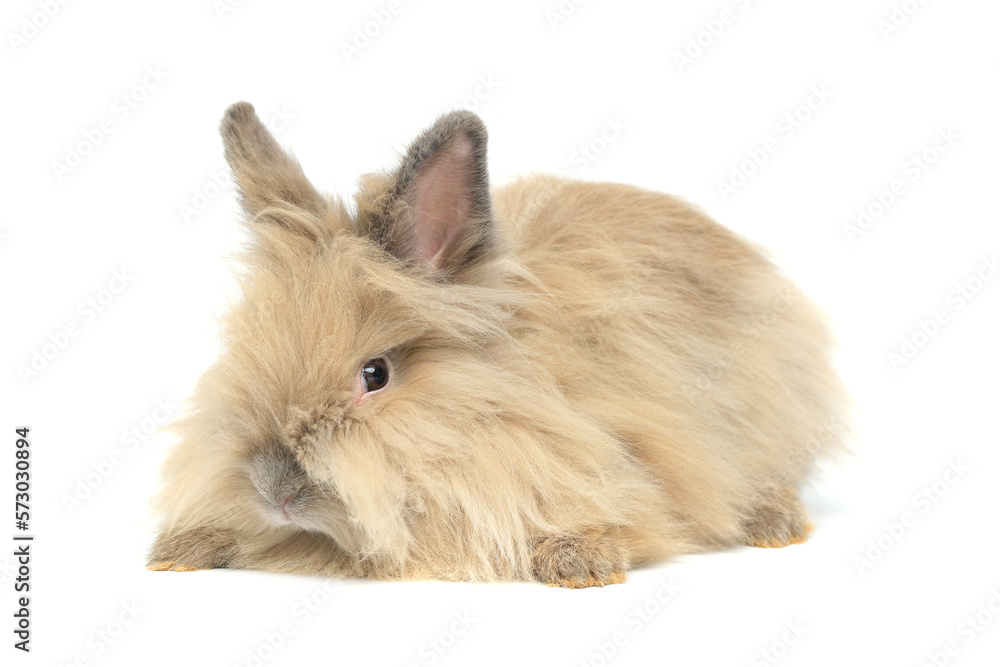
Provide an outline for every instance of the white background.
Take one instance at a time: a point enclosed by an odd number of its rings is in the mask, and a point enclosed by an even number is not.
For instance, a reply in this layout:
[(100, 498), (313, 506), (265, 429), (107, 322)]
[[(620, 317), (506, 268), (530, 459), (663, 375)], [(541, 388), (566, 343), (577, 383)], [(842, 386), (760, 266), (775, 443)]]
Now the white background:
[[(1000, 55), (996, 37), (1000, 6), (984, 1), (928, 2), (877, 0), (835, 2), (562, 2), (567, 17), (552, 18), (560, 3), (415, 1), (346, 3), (290, 2), (58, 3), (6, 1), (2, 18), (3, 203), (0, 244), (4, 358), (2, 498), (12, 498), (15, 426), (32, 428), (32, 654), (13, 650), (13, 547), (1, 549), (3, 664), (80, 665), (667, 665), (993, 665), (1000, 650), (1000, 568), (997, 400), (1000, 283), (985, 263), (1000, 250), (996, 201)], [(266, 118), (291, 117), (277, 133), (319, 187), (349, 196), (358, 174), (392, 165), (407, 142), (440, 113), (459, 105), (476, 109), (490, 127), (490, 162), (494, 183), (528, 171), (566, 172), (579, 178), (627, 182), (684, 196), (739, 233), (772, 249), (778, 262), (828, 311), (841, 344), (840, 367), (857, 401), (857, 457), (827, 472), (805, 496), (818, 530), (807, 544), (780, 550), (741, 549), (684, 558), (632, 574), (628, 584), (578, 592), (524, 584), (326, 582), (251, 572), (151, 573), (143, 567), (156, 524), (147, 507), (170, 436), (146, 434), (164, 418), (157, 401), (177, 406), (218, 351), (215, 320), (234, 293), (229, 255), (243, 240), (216, 129), (225, 106), (245, 98)], [(343, 50), (374, 17), (391, 20), (351, 56)], [(736, 168), (754, 172), (728, 197), (719, 192)], [(848, 234), (860, 207), (879, 213), (860, 233)], [(741, 164), (766, 146), (772, 148), (762, 166)], [(3, 541), (16, 531), (4, 499)], [(71, 151), (85, 152), (76, 168), (60, 169)], [(787, 114), (800, 114), (792, 133)]]

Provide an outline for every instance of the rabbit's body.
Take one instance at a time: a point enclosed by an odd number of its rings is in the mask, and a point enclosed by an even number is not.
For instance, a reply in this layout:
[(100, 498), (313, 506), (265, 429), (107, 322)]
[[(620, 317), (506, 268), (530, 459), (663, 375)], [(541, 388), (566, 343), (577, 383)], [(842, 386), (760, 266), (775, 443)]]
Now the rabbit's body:
[(843, 394), (828, 362), (829, 336), (809, 304), (758, 251), (678, 199), (625, 186), (529, 177), (488, 194), (485, 173), (485, 132), (471, 113), (444, 117), (414, 144), (399, 171), (365, 178), (356, 215), (312, 190), (294, 162), (281, 153), (246, 105), (235, 105), (222, 125), (228, 152), (258, 239), (248, 254), (243, 299), (227, 319), (225, 356), (203, 377), (171, 461), (160, 505), (170, 517), (152, 555), (152, 568), (177, 569), (223, 566), (375, 578), (529, 579), (578, 587), (622, 580), (626, 568), (685, 552), (737, 544), (776, 546), (804, 540), (809, 528), (796, 493), (818, 459), (840, 446)]

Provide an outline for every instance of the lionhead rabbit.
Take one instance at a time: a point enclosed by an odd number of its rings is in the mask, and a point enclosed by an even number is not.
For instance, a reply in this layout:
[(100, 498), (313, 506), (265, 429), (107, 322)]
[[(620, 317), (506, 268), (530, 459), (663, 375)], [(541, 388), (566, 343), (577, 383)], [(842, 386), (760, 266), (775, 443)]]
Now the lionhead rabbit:
[(624, 581), (626, 569), (681, 553), (736, 545), (781, 546), (805, 540), (811, 528), (797, 493), (818, 460), (841, 447), (843, 392), (829, 365), (829, 335), (812, 307), (760, 252), (677, 198), (622, 185), (530, 177), (493, 191), (488, 186), (485, 127), (475, 114), (459, 111), (445, 115), (413, 142), (396, 171), (363, 177), (354, 212), (344, 202), (321, 195), (244, 102), (228, 108), (220, 128), (253, 239), (244, 257), (243, 296), (223, 324), (224, 353), (201, 379), (184, 418), (175, 426), (181, 438), (165, 466), (165, 484), (156, 504), (166, 519), (150, 556), (150, 569), (187, 570), (220, 567), (381, 579), (535, 580), (574, 588)]

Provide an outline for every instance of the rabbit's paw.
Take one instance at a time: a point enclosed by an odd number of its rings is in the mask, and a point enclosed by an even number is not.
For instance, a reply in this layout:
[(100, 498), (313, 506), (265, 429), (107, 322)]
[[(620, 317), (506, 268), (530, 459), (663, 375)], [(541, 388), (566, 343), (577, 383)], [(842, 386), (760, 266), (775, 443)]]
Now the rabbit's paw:
[(173, 534), (161, 534), (154, 546), (146, 569), (153, 571), (170, 571), (186, 572), (227, 566), (234, 556), (236, 543), (235, 534), (230, 531), (220, 531), (204, 528)]
[(194, 571), (208, 568), (202, 568), (191, 566), (171, 560), (165, 561), (150, 561), (147, 565), (147, 569), (151, 571), (165, 571), (169, 570), (181, 572)]
[(805, 542), (813, 529), (804, 506), (795, 491), (789, 488), (782, 488), (764, 494), (750, 513), (744, 520), (744, 544), (762, 548), (777, 548)]
[(626, 561), (619, 548), (604, 531), (594, 530), (580, 535), (543, 537), (535, 543), (533, 557), (533, 570), (536, 578), (551, 587), (582, 588), (622, 583), (626, 580)]

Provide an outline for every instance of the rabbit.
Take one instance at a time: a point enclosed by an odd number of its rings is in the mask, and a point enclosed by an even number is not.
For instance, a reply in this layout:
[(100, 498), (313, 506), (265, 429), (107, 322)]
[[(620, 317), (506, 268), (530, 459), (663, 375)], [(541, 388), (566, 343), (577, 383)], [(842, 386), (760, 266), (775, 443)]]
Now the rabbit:
[(821, 461), (845, 451), (847, 395), (831, 364), (832, 333), (814, 305), (756, 248), (678, 198), (625, 185), (532, 175), (491, 190), (487, 167), (487, 132), (481, 119), (469, 110), (448, 112), (415, 139), (395, 170), (362, 176), (353, 205), (316, 191), (295, 159), (279, 146), (246, 101), (227, 108), (220, 129), (251, 239), (242, 255), (241, 296), (222, 323), (223, 354), (202, 376), (183, 416), (172, 426), (180, 438), (165, 463), (163, 484), (154, 504), (164, 521), (149, 558), (148, 569), (183, 571), (223, 567), (336, 577), (393, 580), (537, 581), (577, 589), (626, 581), (627, 571), (684, 554), (742, 546), (777, 547), (803, 542), (813, 529), (798, 493)]

